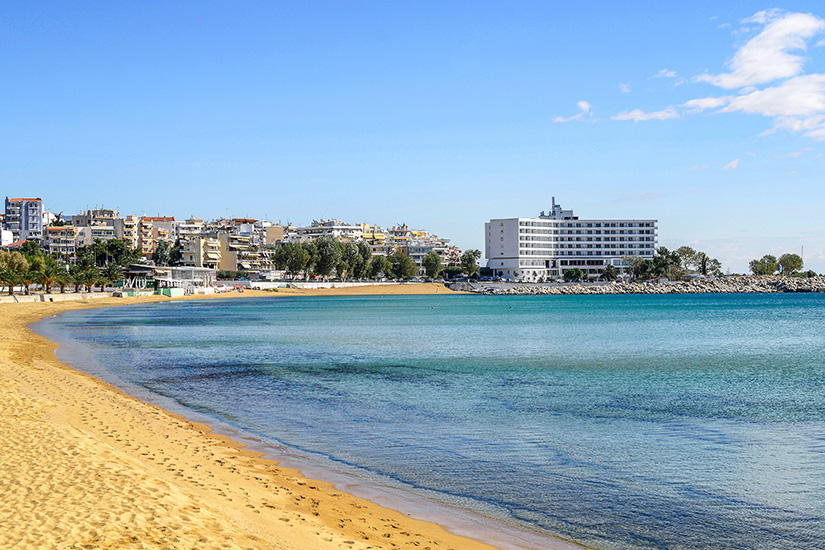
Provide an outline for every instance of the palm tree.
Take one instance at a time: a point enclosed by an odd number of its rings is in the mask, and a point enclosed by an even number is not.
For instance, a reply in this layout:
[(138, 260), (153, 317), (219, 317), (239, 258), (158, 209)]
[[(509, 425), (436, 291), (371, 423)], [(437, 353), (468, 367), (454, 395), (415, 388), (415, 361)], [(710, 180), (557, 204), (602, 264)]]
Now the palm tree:
[(611, 264), (607, 264), (603, 270), (602, 277), (607, 281), (614, 281), (617, 277), (616, 268)]
[(106, 284), (114, 284), (114, 282), (121, 279), (123, 275), (123, 269), (118, 263), (109, 263), (100, 269), (100, 276), (101, 286), (102, 290)]
[(37, 282), (41, 284), (45, 290), (46, 293), (51, 294), (51, 287), (55, 282), (58, 275), (60, 274), (61, 270), (55, 261), (51, 257), (46, 257), (38, 274)]
[(59, 286), (61, 295), (65, 293), (65, 289), (67, 285), (72, 283), (72, 278), (70, 273), (62, 266), (60, 266), (55, 276), (54, 282)]

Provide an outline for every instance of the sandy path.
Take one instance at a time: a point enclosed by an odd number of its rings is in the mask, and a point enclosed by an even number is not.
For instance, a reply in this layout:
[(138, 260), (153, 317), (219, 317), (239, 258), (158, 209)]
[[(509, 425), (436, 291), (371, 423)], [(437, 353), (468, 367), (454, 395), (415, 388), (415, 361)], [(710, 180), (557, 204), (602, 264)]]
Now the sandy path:
[[(282, 468), (199, 425), (128, 396), (102, 382), (59, 363), (54, 356), (55, 345), (24, 327), (30, 322), (65, 310), (154, 300), (126, 298), (76, 302), (0, 304), (0, 548), (172, 548), (176, 549), (267, 548), (306, 550), (318, 548), (375, 549), (479, 549), (492, 547), (449, 533), (436, 524), (419, 521), (342, 492), (327, 483), (306, 479), (298, 471)], [(285, 294), (347, 294), (340, 289), (325, 291), (281, 291)], [(375, 294), (410, 293), (401, 284), (397, 290), (381, 286)], [(245, 296), (273, 294), (266, 292), (245, 292)]]

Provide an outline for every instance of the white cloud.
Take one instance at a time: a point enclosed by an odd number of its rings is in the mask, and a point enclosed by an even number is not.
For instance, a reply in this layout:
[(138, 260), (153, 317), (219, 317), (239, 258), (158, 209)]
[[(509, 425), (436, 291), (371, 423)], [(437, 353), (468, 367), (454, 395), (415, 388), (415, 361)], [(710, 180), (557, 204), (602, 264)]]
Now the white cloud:
[(742, 159), (735, 159), (723, 167), (722, 170), (731, 170), (737, 168), (741, 160)]
[(756, 153), (752, 152), (746, 152), (746, 155), (753, 157), (756, 157), (757, 155)]
[(717, 75), (700, 75), (697, 80), (707, 82), (726, 89), (740, 88), (746, 86), (766, 83), (782, 78), (789, 78), (801, 73), (804, 59), (800, 56), (789, 53), (789, 51), (805, 50), (807, 40), (825, 30), (825, 21), (810, 14), (794, 13), (787, 14), (776, 10), (765, 10), (744, 21), (765, 25), (762, 31), (739, 49), (728, 64), (731, 71)]
[(731, 101), (731, 96), (726, 96), (722, 97), (709, 97), (690, 100), (680, 106), (692, 112), (701, 112), (707, 109), (717, 108), (725, 105)]
[(564, 123), (572, 121), (581, 119), (585, 116), (588, 115), (592, 116), (591, 109), (593, 108), (589, 102), (583, 100), (576, 103), (579, 110), (577, 114), (569, 117), (565, 117), (557, 116), (553, 118), (553, 123)]
[(679, 118), (679, 113), (672, 107), (667, 107), (669, 108), (659, 111), (646, 113), (638, 109), (631, 111), (626, 111), (618, 114), (611, 118), (614, 120), (631, 120), (636, 122), (640, 121), (655, 120), (663, 120), (675, 118)]
[(650, 77), (651, 79), (656, 78), (678, 78), (678, 75), (674, 70), (663, 69), (654, 75)]
[(723, 111), (740, 111), (774, 117), (779, 116), (808, 116), (825, 111), (825, 74), (810, 74), (789, 79), (778, 86), (771, 87), (735, 97)]
[(627, 84), (620, 83), (619, 86), (620, 91), (623, 93), (630, 93), (631, 91), (630, 86), (631, 85)]

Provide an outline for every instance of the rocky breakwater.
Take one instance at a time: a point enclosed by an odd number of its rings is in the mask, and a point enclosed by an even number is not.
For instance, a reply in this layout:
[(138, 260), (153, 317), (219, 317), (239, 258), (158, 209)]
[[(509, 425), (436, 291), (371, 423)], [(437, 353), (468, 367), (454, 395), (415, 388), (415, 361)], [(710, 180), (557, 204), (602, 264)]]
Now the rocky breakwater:
[(825, 277), (802, 278), (771, 276), (742, 276), (740, 277), (699, 279), (690, 281), (618, 283), (595, 284), (515, 286), (506, 288), (489, 286), (472, 289), (477, 293), (492, 295), (562, 295), (585, 294), (658, 294), (719, 293), (767, 293), (790, 292), (825, 292)]

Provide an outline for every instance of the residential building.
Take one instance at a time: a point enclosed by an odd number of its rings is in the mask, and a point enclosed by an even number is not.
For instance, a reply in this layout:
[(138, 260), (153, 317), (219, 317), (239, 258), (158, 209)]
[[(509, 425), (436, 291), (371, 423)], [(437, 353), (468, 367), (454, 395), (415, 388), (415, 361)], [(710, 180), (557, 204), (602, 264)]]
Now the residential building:
[(81, 227), (99, 225), (114, 226), (115, 222), (118, 218), (118, 212), (114, 210), (102, 208), (84, 211), (77, 215), (71, 216), (69, 220), (70, 224), (76, 227)]
[(46, 250), (51, 254), (57, 253), (66, 262), (75, 260), (76, 255), (78, 236), (78, 228), (68, 225), (63, 226), (51, 227), (46, 228)]
[(289, 238), (290, 242), (300, 242), (309, 241), (322, 237), (330, 237), (336, 240), (344, 242), (351, 242), (360, 240), (362, 237), (362, 226), (358, 225), (351, 225), (335, 219), (327, 220), (313, 220), (310, 226), (294, 228), (294, 232), (290, 233)]
[(93, 243), (98, 240), (103, 241), (109, 241), (115, 239), (115, 228), (111, 225), (90, 225), (92, 226), (76, 227), (78, 231), (77, 236), (77, 246), (79, 247), (91, 245)]
[(140, 218), (138, 226), (138, 247), (142, 255), (147, 258), (151, 258), (157, 247), (158, 241), (165, 240), (171, 244), (174, 240), (175, 224), (175, 217), (152, 217), (144, 216)]
[(636, 256), (652, 260), (658, 241), (658, 221), (654, 219), (580, 219), (570, 210), (563, 210), (553, 197), (552, 209), (546, 215), (543, 211), (537, 218), (516, 218), (492, 219), (485, 224), (485, 253), (488, 268), (492, 269), (495, 275), (508, 279), (522, 281), (554, 280), (561, 276), (566, 269), (580, 268), (589, 278), (596, 278), (602, 273), (607, 265), (612, 265), (620, 275), (627, 269), (623, 257)]
[(139, 230), (140, 220), (137, 215), (130, 215), (120, 219), (114, 220), (115, 237), (125, 242), (131, 249), (135, 249), (139, 248), (140, 240)]
[(191, 267), (204, 267), (212, 269), (217, 269), (221, 262), (221, 245), (219, 240), (215, 238), (207, 236), (195, 236), (191, 237), (181, 238), (181, 265)]
[(42, 244), (43, 240), (43, 204), (41, 198), (12, 198), (6, 197), (5, 202), (5, 208), (4, 229), (12, 232), (14, 241), (21, 240), (32, 240)]
[(0, 225), (0, 247), (4, 247), (14, 242), (13, 234), (10, 230), (2, 229), (2, 225)]
[(201, 235), (204, 231), (204, 222), (198, 218), (193, 216), (182, 222), (178, 222), (175, 227), (175, 233), (177, 237), (183, 240), (186, 239), (190, 239)]

